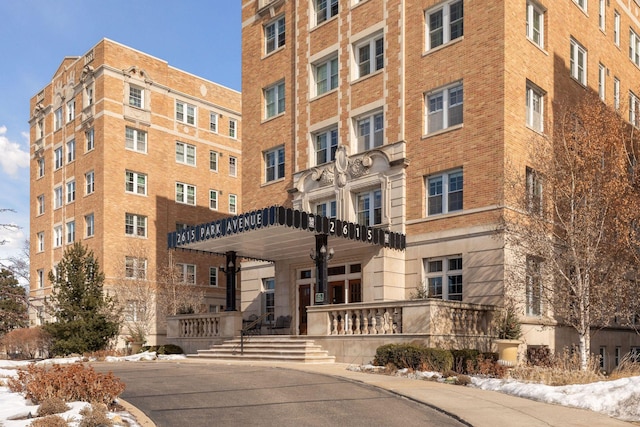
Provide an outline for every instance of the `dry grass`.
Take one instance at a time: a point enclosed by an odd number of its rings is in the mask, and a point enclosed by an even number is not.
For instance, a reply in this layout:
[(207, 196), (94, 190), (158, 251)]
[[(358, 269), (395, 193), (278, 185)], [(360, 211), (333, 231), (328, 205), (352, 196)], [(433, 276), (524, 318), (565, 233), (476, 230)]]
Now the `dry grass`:
[(622, 378), (632, 377), (636, 376), (640, 376), (640, 363), (636, 361), (630, 354), (626, 354), (622, 359), (617, 367), (613, 370), (609, 376), (609, 379), (614, 380)]
[(107, 414), (108, 410), (106, 405), (101, 403), (95, 403), (90, 406), (83, 408), (80, 412), (83, 418), (79, 424), (79, 427), (109, 427), (113, 426), (113, 421), (109, 418)]
[(37, 413), (40, 417), (57, 414), (64, 413), (71, 408), (61, 399), (57, 397), (50, 397), (43, 400), (40, 405)]
[(68, 427), (69, 425), (67, 421), (63, 418), (57, 415), (53, 415), (35, 419), (29, 426), (32, 427)]
[(588, 366), (586, 370), (582, 370), (580, 366), (580, 358), (578, 352), (573, 352), (565, 348), (562, 353), (551, 356), (547, 366), (534, 366), (528, 365), (512, 369), (509, 374), (510, 377), (521, 381), (540, 383), (552, 386), (556, 386), (576, 384), (585, 384), (604, 380), (606, 379), (599, 369), (599, 359), (596, 357), (591, 357), (588, 362)]

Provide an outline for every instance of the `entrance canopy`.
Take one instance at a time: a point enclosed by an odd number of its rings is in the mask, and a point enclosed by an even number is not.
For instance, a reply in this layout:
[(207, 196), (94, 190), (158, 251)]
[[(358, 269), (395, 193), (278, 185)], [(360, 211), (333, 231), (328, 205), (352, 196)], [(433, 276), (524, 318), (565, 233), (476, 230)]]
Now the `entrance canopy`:
[(315, 244), (315, 234), (326, 234), (331, 237), (330, 246), (339, 254), (369, 246), (378, 246), (403, 251), (406, 247), (406, 235), (349, 222), (279, 206), (272, 206), (267, 208), (257, 210), (207, 223), (189, 227), (179, 232), (168, 233), (168, 248), (180, 248), (222, 254), (233, 251), (241, 257), (267, 261), (274, 261), (295, 258), (308, 254)]

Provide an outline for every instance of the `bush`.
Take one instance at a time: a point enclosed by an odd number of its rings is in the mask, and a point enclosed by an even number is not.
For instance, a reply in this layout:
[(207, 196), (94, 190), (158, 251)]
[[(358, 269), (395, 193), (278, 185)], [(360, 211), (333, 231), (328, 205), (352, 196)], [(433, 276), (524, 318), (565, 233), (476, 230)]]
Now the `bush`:
[(467, 374), (472, 372), (476, 369), (477, 361), (478, 357), (480, 354), (479, 350), (471, 349), (463, 349), (461, 350), (453, 350), (451, 351), (453, 358), (453, 369), (458, 373), (463, 374)]
[(180, 354), (184, 353), (181, 347), (177, 345), (173, 344), (166, 344), (159, 346), (145, 346), (141, 348), (141, 351), (144, 352), (146, 351), (155, 352), (160, 355)]
[(47, 416), (42, 418), (38, 418), (29, 424), (30, 427), (68, 427), (68, 424), (66, 420), (58, 415)]
[(8, 382), (9, 389), (13, 392), (23, 393), (27, 399), (31, 399), (36, 404), (50, 398), (56, 397), (65, 401), (75, 401), (98, 402), (109, 404), (124, 391), (125, 385), (111, 373), (106, 374), (96, 373), (92, 367), (86, 367), (82, 364), (62, 365), (55, 365), (50, 368), (42, 367), (31, 364), (25, 369), (20, 369), (16, 378), (11, 378)]
[(34, 327), (32, 328), (24, 328), (12, 330), (4, 335), (1, 340), (1, 344), (5, 346), (6, 351), (9, 356), (13, 358), (24, 359), (32, 359), (36, 357), (47, 357), (49, 353), (49, 349), (51, 345), (51, 338), (49, 334), (44, 331), (41, 327)]
[(533, 366), (551, 367), (553, 363), (553, 355), (551, 352), (550, 348), (546, 346), (540, 347), (528, 347), (526, 355), (528, 363)]
[(452, 369), (453, 364), (453, 357), (450, 351), (409, 344), (389, 344), (379, 347), (376, 351), (376, 355), (373, 362), (377, 365), (384, 366), (390, 364), (394, 365), (397, 369), (407, 368), (415, 370), (428, 370), (442, 372)]
[(57, 397), (52, 397), (45, 399), (41, 402), (37, 412), (37, 415), (41, 417), (43, 416), (52, 415), (56, 414), (63, 413), (69, 410), (70, 408), (63, 400)]
[(586, 370), (582, 370), (580, 360), (580, 352), (565, 348), (562, 353), (551, 355), (549, 366), (534, 366), (530, 365), (513, 368), (510, 372), (511, 377), (518, 380), (542, 383), (551, 386), (558, 386), (576, 384), (584, 384), (603, 380), (605, 378), (600, 371), (598, 357), (590, 357)]
[(113, 426), (113, 421), (108, 417), (107, 412), (107, 406), (98, 402), (97, 404), (93, 404), (84, 408), (80, 411), (80, 415), (82, 415), (82, 419), (78, 425), (78, 427), (109, 427)]

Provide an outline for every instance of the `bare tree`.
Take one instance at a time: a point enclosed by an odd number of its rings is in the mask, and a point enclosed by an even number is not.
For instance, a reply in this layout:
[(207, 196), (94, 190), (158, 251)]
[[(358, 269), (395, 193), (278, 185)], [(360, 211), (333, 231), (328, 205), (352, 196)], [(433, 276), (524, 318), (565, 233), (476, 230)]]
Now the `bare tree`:
[[(19, 225), (7, 223), (0, 223), (0, 228), (8, 230), (16, 230), (20, 229)], [(12, 212), (15, 213), (16, 211), (12, 209), (4, 208), (0, 208), (0, 213), (8, 212)], [(5, 240), (0, 240), (0, 245), (4, 245), (8, 242)]]
[(204, 290), (200, 287), (190, 283), (189, 273), (183, 271), (182, 266), (175, 261), (173, 251), (169, 251), (166, 265), (159, 268), (157, 279), (158, 287), (158, 308), (160, 312), (167, 316), (190, 313), (197, 313), (202, 311), (202, 306), (204, 299)]
[(538, 137), (533, 142), (528, 165), (516, 165), (510, 176), (518, 176), (509, 184), (507, 206), (503, 219), (506, 246), (514, 251), (514, 270), (518, 271), (528, 306), (547, 303), (550, 313), (562, 324), (577, 331), (582, 368), (586, 370), (590, 349), (591, 332), (615, 322), (625, 323), (635, 315), (636, 286), (633, 269), (637, 261), (637, 223), (640, 211), (638, 155), (638, 142), (631, 127), (615, 112), (595, 97), (588, 96), (575, 106), (559, 108), (552, 138)]

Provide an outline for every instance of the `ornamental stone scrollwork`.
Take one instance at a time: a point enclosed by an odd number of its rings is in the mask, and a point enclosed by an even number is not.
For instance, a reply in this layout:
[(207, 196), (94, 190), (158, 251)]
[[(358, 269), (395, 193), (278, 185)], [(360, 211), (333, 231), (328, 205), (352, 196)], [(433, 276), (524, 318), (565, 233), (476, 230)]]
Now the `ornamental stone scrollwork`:
[(84, 83), (93, 78), (95, 72), (94, 68), (90, 65), (86, 65), (83, 69), (82, 74), (81, 72), (80, 82)]
[(349, 179), (361, 177), (368, 174), (373, 162), (369, 153), (353, 160), (349, 160), (346, 147), (341, 145), (336, 148), (335, 159), (333, 165), (328, 165), (322, 168), (318, 167), (312, 169), (311, 178), (323, 185), (335, 184), (339, 188), (345, 187)]

